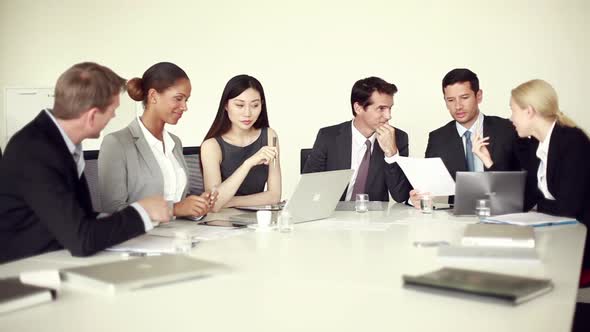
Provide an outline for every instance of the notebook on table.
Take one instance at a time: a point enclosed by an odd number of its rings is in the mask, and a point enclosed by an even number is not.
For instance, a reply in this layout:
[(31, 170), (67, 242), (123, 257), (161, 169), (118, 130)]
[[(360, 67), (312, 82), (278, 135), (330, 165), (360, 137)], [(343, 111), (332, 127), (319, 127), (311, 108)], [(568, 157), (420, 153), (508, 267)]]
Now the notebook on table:
[(194, 259), (184, 255), (163, 255), (161, 256), (151, 256), (86, 266), (65, 269), (60, 271), (62, 282), (70, 287), (94, 292), (112, 294), (119, 292), (147, 288), (170, 283), (204, 277), (208, 276), (221, 269), (222, 265), (206, 261)]
[(0, 279), (0, 314), (10, 312), (24, 308), (34, 306), (43, 303), (52, 301), (55, 297), (56, 293), (54, 289), (40, 287), (22, 283), (18, 277), (13, 278)]
[[(327, 218), (333, 213), (343, 192), (346, 188), (354, 171), (350, 169), (345, 170), (341, 170), (302, 174), (295, 190), (292, 196), (285, 205), (284, 209), (288, 210), (293, 222), (298, 223)], [(257, 222), (255, 212), (235, 215), (229, 217), (230, 221), (236, 224), (253, 224)], [(274, 211), (272, 217), (273, 222), (277, 222), (278, 212)]]
[(501, 247), (531, 248), (535, 248), (535, 234), (533, 228), (506, 224), (491, 224), (480, 223), (476, 224), (471, 224), (466, 226), (465, 231), (461, 240), (461, 244), (465, 246)]
[(413, 276), (404, 275), (402, 278), (405, 286), (418, 286), (427, 289), (436, 289), (463, 293), (467, 293), (473, 295), (489, 297), (500, 300), (507, 301), (515, 305), (525, 302), (553, 290), (553, 284), (551, 280), (547, 279), (539, 279), (485, 272), (452, 268), (442, 268), (442, 269), (421, 275)]

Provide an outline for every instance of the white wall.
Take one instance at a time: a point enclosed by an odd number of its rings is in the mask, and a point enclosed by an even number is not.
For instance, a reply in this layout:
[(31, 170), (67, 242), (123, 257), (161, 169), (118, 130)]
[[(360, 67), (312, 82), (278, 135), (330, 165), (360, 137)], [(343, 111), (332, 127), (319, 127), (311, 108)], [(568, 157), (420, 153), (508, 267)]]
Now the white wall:
[[(400, 90), (395, 99), (393, 123), (410, 134), (410, 154), (423, 156), (428, 132), (450, 120), (442, 98), (440, 82), (445, 73), (454, 67), (468, 67), (479, 75), (485, 98), (480, 108), (486, 113), (508, 117), (509, 90), (527, 79), (542, 78), (552, 83), (560, 94), (561, 108), (585, 129), (590, 131), (590, 117), (586, 112), (586, 78), (590, 76), (590, 2), (585, 0), (505, 1), (425, 1), (366, 0), (347, 4), (343, 1), (236, 1), (228, 0), (206, 1), (96, 1), (0, 0), (0, 88), (8, 86), (53, 86), (58, 76), (73, 63), (89, 60), (107, 65), (126, 78), (140, 75), (151, 65), (160, 61), (172, 61), (182, 67), (191, 77), (193, 88), (189, 111), (177, 126), (169, 129), (181, 137), (185, 146), (199, 145), (214, 117), (221, 92), (227, 80), (236, 74), (247, 73), (257, 77), (265, 88), (268, 102), (270, 123), (278, 132), (282, 146), (284, 194), (290, 195), (299, 175), (299, 149), (311, 146), (320, 127), (345, 121), (351, 117), (349, 101), (352, 84), (358, 79), (375, 75), (395, 83)], [(107, 128), (106, 133), (124, 127), (132, 118), (134, 106), (129, 97), (124, 97), (116, 119)], [(100, 140), (85, 142), (86, 149), (98, 149)], [(4, 100), (0, 94), (0, 119), (4, 119)], [(0, 123), (0, 137), (4, 136), (4, 123)]]

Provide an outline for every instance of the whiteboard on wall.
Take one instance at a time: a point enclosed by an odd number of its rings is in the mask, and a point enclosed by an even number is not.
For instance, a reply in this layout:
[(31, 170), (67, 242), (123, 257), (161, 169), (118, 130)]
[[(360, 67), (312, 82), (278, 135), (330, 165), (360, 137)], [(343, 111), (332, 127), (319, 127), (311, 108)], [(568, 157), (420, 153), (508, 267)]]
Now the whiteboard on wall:
[(4, 109), (5, 119), (5, 128), (6, 128), (4, 140), (5, 145), (10, 138), (18, 131), (37, 116), (41, 110), (53, 107), (54, 99), (54, 88), (5, 88), (5, 105)]

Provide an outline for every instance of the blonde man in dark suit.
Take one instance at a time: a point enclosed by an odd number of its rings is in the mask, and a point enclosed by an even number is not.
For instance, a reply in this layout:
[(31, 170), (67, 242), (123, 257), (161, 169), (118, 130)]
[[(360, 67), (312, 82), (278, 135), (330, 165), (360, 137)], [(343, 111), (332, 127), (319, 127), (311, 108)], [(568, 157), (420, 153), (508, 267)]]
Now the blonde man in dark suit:
[(84, 174), (84, 162), (81, 143), (85, 138), (98, 138), (100, 133), (114, 115), (119, 103), (119, 95), (125, 85), (125, 80), (106, 67), (93, 63), (79, 63), (62, 74), (56, 83), (54, 108), (40, 111), (38, 116), (12, 137), (6, 148), (4, 157), (0, 165), (0, 252), (0, 263), (65, 248), (75, 256), (86, 256), (144, 233), (152, 228), (152, 221), (167, 221), (170, 217), (165, 200), (157, 196), (145, 198), (118, 212), (99, 219), (92, 205), (87, 183)]

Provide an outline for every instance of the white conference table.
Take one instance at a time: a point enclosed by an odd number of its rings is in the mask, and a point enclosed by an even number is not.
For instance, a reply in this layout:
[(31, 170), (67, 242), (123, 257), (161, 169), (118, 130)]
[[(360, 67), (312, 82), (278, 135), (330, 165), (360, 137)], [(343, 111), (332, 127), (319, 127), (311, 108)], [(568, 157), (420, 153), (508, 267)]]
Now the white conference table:
[[(436, 211), (430, 216), (400, 204), (391, 204), (386, 211), (374, 211), (361, 214), (337, 211), (328, 219), (296, 225), (292, 233), (268, 232), (246, 232), (242, 235), (199, 243), (190, 256), (225, 264), (231, 269), (208, 278), (177, 283), (108, 296), (63, 289), (55, 302), (0, 315), (0, 331), (194, 331), (451, 331), (569, 331), (572, 323), (586, 229), (582, 224), (536, 228), (537, 246), (541, 263), (525, 263), (509, 260), (439, 260), (436, 248), (421, 248), (413, 246), (413, 241), (442, 240), (457, 244), (466, 224), (476, 222), (475, 217), (454, 217), (447, 211)], [(535, 277), (551, 278), (556, 286), (553, 291), (529, 302), (516, 306), (477, 298), (404, 289), (401, 278), (403, 274), (422, 274), (443, 266), (452, 266)], [(119, 254), (101, 253), (89, 258), (73, 258), (65, 251), (58, 251), (6, 264), (0, 266), (0, 277), (12, 276), (24, 271), (59, 268), (122, 259)], [(218, 214), (210, 214), (209, 219), (221, 219), (237, 211), (229, 209)], [(372, 226), (390, 224), (386, 230), (369, 230)]]

